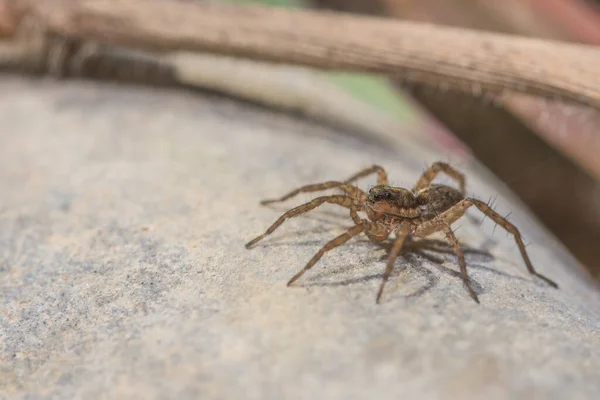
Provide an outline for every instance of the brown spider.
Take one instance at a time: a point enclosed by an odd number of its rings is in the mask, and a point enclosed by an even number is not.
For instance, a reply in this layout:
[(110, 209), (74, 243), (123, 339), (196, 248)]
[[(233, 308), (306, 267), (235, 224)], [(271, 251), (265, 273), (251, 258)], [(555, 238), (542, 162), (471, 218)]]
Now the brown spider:
[[(386, 269), (375, 301), (379, 303), (385, 285), (406, 239), (409, 235), (414, 238), (424, 238), (436, 232), (443, 231), (458, 258), (462, 278), (471, 297), (479, 304), (478, 298), (470, 283), (463, 252), (450, 225), (463, 216), (469, 207), (474, 206), (513, 235), (529, 272), (556, 288), (559, 286), (551, 280), (536, 272), (528, 256), (519, 231), (513, 224), (490, 208), (487, 204), (479, 200), (465, 196), (465, 180), (464, 175), (445, 163), (435, 162), (424, 172), (412, 190), (389, 186), (386, 172), (382, 167), (375, 165), (360, 171), (343, 182), (333, 181), (304, 186), (293, 191), (278, 199), (261, 201), (262, 205), (284, 201), (300, 193), (312, 192), (334, 188), (343, 190), (344, 194), (318, 197), (285, 213), (261, 235), (246, 244), (247, 249), (274, 231), (287, 219), (307, 212), (325, 203), (336, 204), (349, 209), (355, 226), (329, 242), (319, 250), (300, 272), (290, 279), (287, 285), (291, 285), (307, 271), (328, 251), (343, 244), (353, 237), (364, 232), (370, 240), (381, 242), (388, 238), (390, 234), (395, 233), (396, 238), (388, 258)], [(350, 183), (373, 173), (377, 173), (377, 184), (366, 193)], [(444, 185), (430, 184), (439, 172), (443, 172), (458, 182), (460, 190)], [(359, 218), (358, 211), (366, 212), (368, 219)]]

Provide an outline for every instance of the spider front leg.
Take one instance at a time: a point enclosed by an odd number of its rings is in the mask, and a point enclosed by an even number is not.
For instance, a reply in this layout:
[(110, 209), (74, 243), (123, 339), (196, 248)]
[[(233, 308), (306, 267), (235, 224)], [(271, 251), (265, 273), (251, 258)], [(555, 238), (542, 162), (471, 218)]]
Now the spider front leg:
[(442, 229), (444, 232), (448, 241), (451, 245), (458, 259), (462, 279), (470, 295), (474, 300), (475, 302), (479, 303), (478, 297), (472, 286), (468, 275), (464, 253), (454, 233), (449, 225), (443, 223), (443, 221), (440, 221), (442, 225)]
[(301, 193), (307, 193), (326, 190), (328, 189), (339, 188), (354, 198), (363, 200), (367, 196), (363, 191), (356, 187), (347, 183), (336, 181), (330, 181), (322, 183), (306, 185), (296, 189), (277, 199), (262, 200), (261, 205), (266, 205), (285, 201)]
[(285, 201), (301, 193), (307, 193), (336, 188), (341, 189), (352, 197), (359, 199), (364, 200), (367, 195), (357, 187), (349, 184), (359, 179), (377, 172), (377, 184), (388, 184), (387, 174), (383, 168), (377, 165), (372, 165), (372, 166), (364, 169), (351, 176), (351, 177), (342, 182), (336, 181), (332, 181), (316, 184), (305, 185), (288, 193), (280, 198), (276, 199), (263, 200), (260, 204), (265, 205)]
[(317, 252), (301, 271), (300, 271), (288, 281), (287, 286), (289, 286), (297, 280), (306, 272), (316, 264), (326, 252), (343, 244), (355, 236), (359, 234), (365, 230), (369, 223), (366, 221), (362, 221), (360, 224), (356, 225), (341, 235), (330, 241)]
[(431, 184), (431, 183), (440, 172), (443, 172), (447, 175), (456, 180), (459, 185), (461, 193), (466, 194), (466, 181), (464, 175), (458, 171), (448, 164), (441, 162), (435, 162), (422, 174), (420, 178), (416, 184), (413, 188), (413, 192), (414, 191), (421, 189)]
[(473, 289), (468, 274), (464, 253), (454, 233), (451, 228), (451, 224), (463, 216), (467, 208), (465, 200), (463, 200), (438, 216), (428, 221), (424, 222), (415, 229), (413, 233), (414, 236), (423, 238), (440, 231), (444, 232), (446, 237), (458, 259), (462, 279), (470, 295), (475, 302), (479, 303), (478, 297), (476, 293)]
[(377, 185), (388, 185), (388, 179), (386, 171), (380, 166), (376, 165), (372, 165), (372, 166), (364, 169), (358, 172), (343, 182), (350, 183), (377, 172)]
[(380, 301), (383, 291), (384, 287), (390, 276), (394, 266), (397, 258), (410, 231), (410, 225), (407, 223), (403, 223), (398, 230), (397, 237), (395, 241), (392, 249), (389, 255), (388, 260), (383, 278), (376, 299), (376, 303), (380, 303)]
[(286, 212), (274, 223), (269, 227), (265, 233), (257, 237), (246, 244), (247, 249), (258, 242), (278, 228), (286, 219), (294, 217), (307, 212), (325, 203), (336, 204), (344, 207), (350, 209), (350, 214), (353, 220), (357, 225), (362, 223), (362, 221), (358, 215), (358, 206), (352, 197), (341, 195), (334, 195), (330, 196), (325, 196), (316, 198), (309, 202), (296, 207)]

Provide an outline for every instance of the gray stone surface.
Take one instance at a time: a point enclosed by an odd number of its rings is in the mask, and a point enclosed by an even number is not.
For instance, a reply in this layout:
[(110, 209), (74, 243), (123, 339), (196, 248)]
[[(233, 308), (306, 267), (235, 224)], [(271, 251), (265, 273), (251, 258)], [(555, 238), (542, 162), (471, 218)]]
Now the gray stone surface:
[[(481, 226), (464, 218), (458, 232), (464, 244), (474, 249), (466, 258), (482, 303), (476, 306), (462, 286), (453, 255), (432, 253), (442, 264), (408, 252), (400, 261), (380, 306), (373, 303), (384, 265), (385, 250), (360, 238), (329, 254), (293, 289), (284, 284), (324, 243), (350, 225), (346, 213), (329, 207), (286, 223), (274, 235), (249, 252), (242, 245), (263, 230), (285, 209), (310, 197), (306, 196), (272, 208), (258, 206), (259, 199), (279, 195), (300, 184), (342, 178), (375, 161), (389, 169), (394, 184), (411, 185), (423, 168), (423, 161), (386, 151), (302, 121), (219, 98), (179, 92), (1, 78), (0, 93), (0, 398), (154, 398), (349, 399), (368, 398), (600, 399), (600, 299), (560, 248), (518, 209), (512, 219), (522, 225), (535, 266), (562, 285), (557, 291), (529, 277), (511, 239), (487, 222)], [(470, 191), (487, 200), (495, 192), (480, 179), (470, 175)], [(500, 199), (499, 210), (505, 213), (513, 209)]]

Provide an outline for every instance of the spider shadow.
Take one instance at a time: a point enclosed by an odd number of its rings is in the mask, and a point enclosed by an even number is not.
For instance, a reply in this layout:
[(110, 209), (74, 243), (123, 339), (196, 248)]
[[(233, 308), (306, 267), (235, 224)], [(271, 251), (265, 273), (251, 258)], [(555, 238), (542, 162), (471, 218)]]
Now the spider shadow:
[[(445, 273), (462, 280), (460, 273), (442, 265), (446, 260), (437, 257), (425, 252), (424, 250), (429, 250), (447, 254), (450, 253), (454, 254), (451, 246), (440, 240), (430, 239), (425, 239), (417, 241), (412, 239), (408, 239), (399, 257), (407, 262), (399, 269), (394, 269), (390, 277), (390, 281), (398, 277), (408, 269), (410, 263), (410, 269), (425, 279), (425, 283), (412, 293), (405, 295), (408, 298), (419, 297), (435, 287), (440, 279), (433, 272), (423, 266), (423, 258), (437, 265), (439, 270)], [(308, 287), (314, 286), (335, 287), (364, 283), (375, 280), (381, 281), (383, 278), (383, 272), (356, 278), (351, 278), (333, 282), (323, 282), (318, 280), (324, 277), (343, 273), (350, 267), (347, 267), (328, 272), (322, 272), (312, 275), (303, 286)], [(374, 244), (380, 249), (385, 250), (387, 254), (382, 255), (378, 261), (386, 261), (393, 245), (393, 242), (375, 243), (367, 239), (368, 240), (361, 240), (362, 244)], [(472, 253), (491, 257), (489, 253), (468, 247), (463, 249), (465, 254)], [(473, 288), (478, 295), (483, 291), (481, 285), (477, 282), (470, 278)]]
[[(364, 276), (356, 278), (345, 279), (340, 281), (328, 282), (319, 281), (323, 277), (344, 273), (349, 268), (341, 268), (331, 272), (320, 272), (306, 279), (308, 282), (303, 284), (304, 287), (311, 287), (315, 286), (326, 287), (333, 287), (348, 286), (354, 284), (360, 284), (376, 280), (380, 282), (383, 278), (383, 272)], [(422, 266), (419, 262), (415, 263), (415, 260), (411, 254), (407, 254), (405, 259), (410, 265), (412, 271), (416, 271), (416, 273), (425, 279), (425, 283), (415, 291), (403, 297), (410, 298), (414, 298), (419, 297), (435, 287), (439, 280), (432, 271)], [(408, 269), (408, 265), (404, 264), (402, 268), (394, 270), (390, 277), (390, 281), (398, 277)]]
[[(462, 283), (462, 276), (460, 272), (445, 266), (446, 262), (457, 263), (456, 256), (452, 247), (446, 241), (434, 239), (426, 239), (416, 240), (409, 238), (399, 256), (406, 261), (402, 268), (394, 270), (390, 277), (390, 281), (398, 277), (408, 269), (410, 263), (410, 269), (426, 281), (415, 291), (403, 297), (410, 298), (417, 298), (434, 288), (439, 283), (439, 278), (429, 269), (423, 265), (423, 261), (427, 260), (435, 266), (438, 271), (457, 279)], [(383, 279), (383, 272), (360, 277), (331, 282), (318, 281), (324, 277), (343, 273), (352, 267), (344, 267), (328, 272), (320, 272), (311, 276), (303, 286), (307, 287), (316, 286), (332, 287), (345, 286)], [(527, 281), (527, 279), (509, 274), (483, 265), (469, 263), (475, 258), (482, 262), (494, 260), (494, 258), (489, 252), (461, 244), (467, 264), (467, 268), (489, 272), (501, 276), (523, 281)], [(362, 240), (364, 244), (376, 245), (380, 249), (385, 250), (386, 254), (379, 257), (379, 261), (386, 261), (394, 242), (374, 243), (369, 240)], [(479, 295), (484, 293), (484, 288), (470, 275), (469, 279), (474, 290)], [(437, 253), (436, 255), (430, 253)]]
[[(396, 278), (409, 267), (405, 264), (410, 264), (410, 269), (425, 279), (425, 283), (414, 292), (404, 296), (408, 298), (421, 296), (436, 286), (439, 279), (432, 271), (423, 266), (423, 260), (429, 261), (441, 272), (458, 279), (462, 282), (462, 276), (460, 272), (443, 265), (447, 262), (457, 263), (457, 258), (451, 245), (443, 240), (428, 238), (416, 240), (409, 237), (400, 255), (406, 261), (401, 269), (395, 269), (389, 278)], [(310, 230), (297, 231), (281, 234), (262, 245), (266, 247), (295, 245), (296, 246), (314, 246), (320, 244), (324, 244), (322, 240), (289, 241), (284, 239), (292, 237), (295, 239), (303, 233), (329, 233), (340, 228), (340, 219), (350, 218), (342, 213), (324, 210), (319, 210), (303, 217), (331, 226), (327, 227), (320, 226)], [(319, 272), (305, 279), (304, 287), (321, 286), (337, 287), (365, 283), (370, 281), (383, 279), (383, 272), (360, 277), (331, 282), (318, 281), (325, 277), (344, 273), (352, 267), (348, 266), (331, 271)], [(461, 244), (468, 270), (482, 270), (493, 274), (523, 281), (527, 281), (525, 278), (514, 276), (480, 264), (473, 264), (473, 261), (481, 263), (495, 260), (489, 251)], [(361, 244), (375, 245), (389, 254), (393, 245), (393, 241), (378, 243), (364, 239), (357, 242)], [(483, 287), (469, 275), (469, 279), (474, 290), (478, 295), (483, 293)], [(380, 261), (387, 260), (387, 254), (380, 257)], [(348, 229), (352, 226), (344, 226), (343, 229)], [(280, 209), (271, 205), (271, 209)], [(440, 257), (431, 253), (437, 253)]]
[[(442, 240), (430, 239), (418, 240), (416, 255), (417, 254), (430, 261), (447, 273), (451, 275), (461, 277), (460, 272), (454, 270), (443, 266), (444, 262), (458, 263), (456, 254), (450, 244)], [(495, 261), (495, 259), (488, 250), (484, 250), (461, 244), (467, 266), (467, 269), (486, 271), (498, 276), (507, 277), (516, 280), (527, 281), (527, 279), (522, 277), (513, 275), (496, 269), (479, 264), (478, 263)], [(392, 243), (386, 243), (382, 246), (391, 251)], [(432, 251), (441, 254), (445, 257), (441, 258), (435, 256), (430, 253)]]

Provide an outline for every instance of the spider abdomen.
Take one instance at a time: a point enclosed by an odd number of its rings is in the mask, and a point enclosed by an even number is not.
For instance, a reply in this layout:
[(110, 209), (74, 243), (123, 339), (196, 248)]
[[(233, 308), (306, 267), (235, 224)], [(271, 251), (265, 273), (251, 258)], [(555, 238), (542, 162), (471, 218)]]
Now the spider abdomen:
[(432, 219), (451, 208), (459, 202), (464, 199), (464, 195), (458, 190), (452, 187), (441, 185), (430, 185), (416, 192), (416, 197), (419, 204), (421, 204), (421, 213), (420, 218), (424, 221)]

